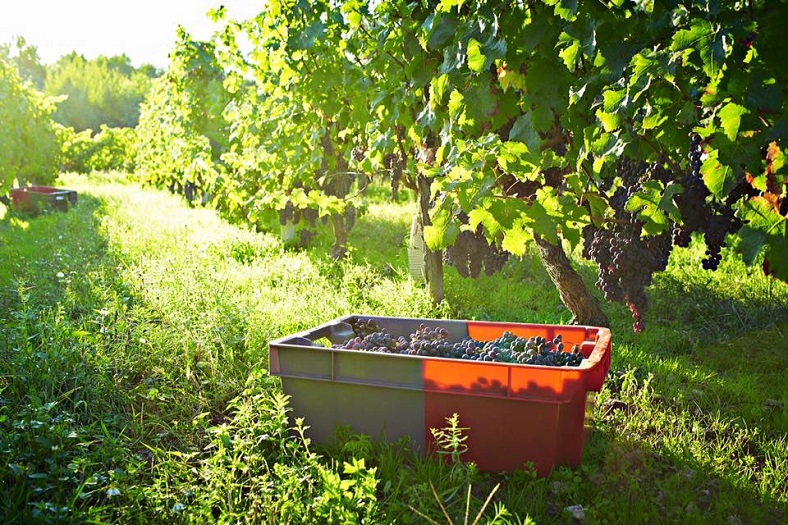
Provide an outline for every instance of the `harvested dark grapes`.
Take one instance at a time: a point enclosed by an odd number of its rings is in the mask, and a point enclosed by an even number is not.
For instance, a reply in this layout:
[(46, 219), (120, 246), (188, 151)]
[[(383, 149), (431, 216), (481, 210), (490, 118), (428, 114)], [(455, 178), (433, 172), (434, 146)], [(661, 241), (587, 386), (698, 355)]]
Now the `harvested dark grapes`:
[(396, 338), (371, 319), (360, 319), (352, 323), (355, 336), (339, 344), (334, 344), (331, 348), (437, 357), (481, 361), (549, 366), (579, 366), (584, 358), (577, 345), (573, 345), (571, 349), (567, 349), (560, 334), (550, 341), (541, 336), (521, 337), (507, 331), (495, 340), (484, 342), (467, 337), (458, 342), (451, 342), (447, 329), (438, 327), (429, 327), (422, 323), (415, 332), (406, 337), (400, 336)]

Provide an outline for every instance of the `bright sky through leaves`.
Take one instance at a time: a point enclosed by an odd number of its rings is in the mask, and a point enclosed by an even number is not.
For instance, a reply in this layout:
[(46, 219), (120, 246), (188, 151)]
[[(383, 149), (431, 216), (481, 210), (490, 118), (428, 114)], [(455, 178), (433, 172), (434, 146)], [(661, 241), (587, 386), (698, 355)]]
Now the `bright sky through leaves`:
[(0, 43), (7, 44), (16, 36), (23, 36), (29, 44), (36, 47), (43, 63), (52, 63), (63, 55), (74, 51), (88, 58), (126, 54), (136, 66), (151, 63), (158, 67), (166, 67), (168, 63), (167, 55), (175, 42), (177, 25), (183, 25), (195, 38), (208, 39), (216, 27), (206, 15), (209, 9), (225, 5), (231, 18), (247, 19), (263, 10), (265, 2), (260, 0), (136, 0), (130, 1), (102, 0), (3, 0), (0, 4)]

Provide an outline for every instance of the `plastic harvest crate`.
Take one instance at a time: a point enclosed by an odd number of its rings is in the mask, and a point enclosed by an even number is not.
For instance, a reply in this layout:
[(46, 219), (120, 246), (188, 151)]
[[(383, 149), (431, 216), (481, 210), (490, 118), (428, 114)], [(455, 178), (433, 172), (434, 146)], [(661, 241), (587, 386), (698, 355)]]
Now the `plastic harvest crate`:
[[(457, 412), (461, 427), (466, 427), (468, 452), (462, 455), (463, 461), (474, 461), (481, 471), (501, 472), (522, 469), (528, 461), (533, 463), (539, 475), (546, 475), (557, 465), (578, 466), (591, 429), (586, 417), (587, 404), (601, 387), (610, 366), (611, 333), (609, 329), (596, 327), (401, 318), (352, 315), (338, 319), (308, 331), (272, 341), (269, 346), (270, 373), (281, 377), (284, 393), (289, 395), (294, 415), (305, 417), (309, 429), (306, 434), (319, 444), (332, 445), (338, 425), (349, 425), (354, 432), (391, 442), (408, 435), (415, 450), (432, 451), (436, 447), (430, 429), (447, 427), (446, 418)], [(493, 340), (507, 330), (521, 336), (541, 336), (551, 339), (560, 333), (567, 348), (577, 343), (585, 358), (579, 367), (551, 367), (333, 349), (314, 343), (323, 338), (339, 343), (352, 336), (350, 322), (359, 318), (372, 319), (396, 337), (414, 332), (420, 324), (448, 329), (450, 340), (458, 341), (467, 336), (483, 341)]]
[(72, 206), (77, 206), (77, 192), (72, 190), (62, 189), (46, 186), (34, 186), (36, 185), (11, 189), (11, 195), (12, 205), (16, 208), (22, 211), (35, 213), (40, 211), (45, 208), (50, 207), (62, 211), (66, 211)]

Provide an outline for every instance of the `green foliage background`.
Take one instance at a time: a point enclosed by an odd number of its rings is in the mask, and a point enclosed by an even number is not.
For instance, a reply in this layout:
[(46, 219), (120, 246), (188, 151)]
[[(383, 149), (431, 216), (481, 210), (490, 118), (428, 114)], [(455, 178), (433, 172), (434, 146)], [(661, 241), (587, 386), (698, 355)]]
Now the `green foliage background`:
[(152, 79), (158, 73), (155, 69), (148, 67), (137, 69), (132, 66), (129, 58), (124, 55), (112, 57), (101, 57), (89, 60), (73, 52), (62, 57), (52, 66), (48, 67), (44, 89), (47, 94), (67, 97), (59, 103), (54, 116), (56, 121), (79, 132), (88, 129), (98, 132), (102, 125), (110, 127), (135, 127), (139, 118), (139, 106), (145, 96), (150, 89)]
[(51, 115), (54, 109), (52, 102), (30, 84), (23, 82), (14, 66), (0, 56), (0, 123), (0, 191), (7, 191), (15, 181), (19, 184), (50, 184), (59, 172), (60, 145)]

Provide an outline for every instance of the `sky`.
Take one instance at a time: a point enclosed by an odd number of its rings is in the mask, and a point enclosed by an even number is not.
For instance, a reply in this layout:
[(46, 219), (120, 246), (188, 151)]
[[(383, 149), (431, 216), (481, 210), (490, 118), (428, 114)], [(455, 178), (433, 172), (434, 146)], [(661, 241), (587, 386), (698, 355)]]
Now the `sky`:
[(206, 15), (209, 9), (225, 5), (229, 18), (244, 19), (252, 17), (264, 9), (265, 0), (0, 0), (0, 43), (7, 44), (16, 36), (23, 36), (28, 44), (36, 47), (42, 63), (49, 64), (73, 50), (89, 59), (102, 55), (109, 56), (126, 54), (136, 68), (147, 62), (163, 69), (168, 65), (168, 54), (175, 42), (177, 25), (181, 25), (196, 39), (208, 39), (217, 27)]

